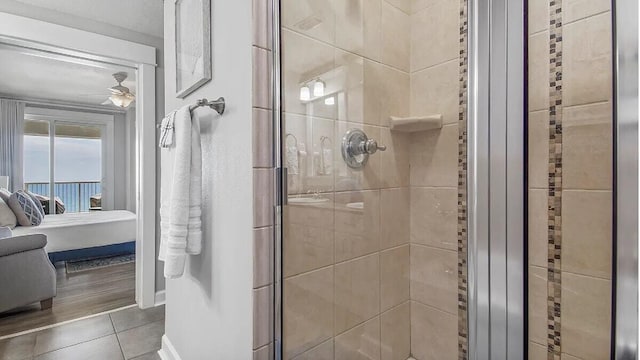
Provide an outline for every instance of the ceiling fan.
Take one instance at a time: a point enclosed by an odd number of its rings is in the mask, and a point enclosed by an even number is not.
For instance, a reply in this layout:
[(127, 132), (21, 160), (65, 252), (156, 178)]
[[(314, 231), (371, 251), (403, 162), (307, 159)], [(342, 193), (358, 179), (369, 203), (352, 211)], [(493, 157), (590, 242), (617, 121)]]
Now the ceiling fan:
[(111, 94), (106, 101), (101, 104), (104, 105), (112, 104), (119, 107), (124, 108), (128, 107), (135, 99), (135, 95), (130, 92), (129, 88), (122, 85), (122, 83), (129, 75), (125, 72), (117, 72), (112, 75), (118, 84), (108, 89), (111, 93)]

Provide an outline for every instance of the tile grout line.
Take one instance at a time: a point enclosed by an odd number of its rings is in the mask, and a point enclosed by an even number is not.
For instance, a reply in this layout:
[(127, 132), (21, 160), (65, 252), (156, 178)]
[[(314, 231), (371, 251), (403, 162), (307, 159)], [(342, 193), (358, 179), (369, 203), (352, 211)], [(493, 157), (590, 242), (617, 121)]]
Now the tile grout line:
[(126, 360), (126, 359), (123, 348), (122, 347), (118, 333), (116, 330), (116, 327), (112, 317), (110, 313), (109, 315), (109, 318), (111, 322), (114, 333), (116, 337), (116, 340), (118, 344), (119, 349), (123, 359)]

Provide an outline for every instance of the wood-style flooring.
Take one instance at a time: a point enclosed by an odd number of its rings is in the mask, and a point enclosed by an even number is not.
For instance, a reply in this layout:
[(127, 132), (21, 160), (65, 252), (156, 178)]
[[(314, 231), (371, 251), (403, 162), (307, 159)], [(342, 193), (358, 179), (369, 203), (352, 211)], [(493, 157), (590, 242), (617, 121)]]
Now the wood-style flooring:
[(57, 277), (57, 295), (53, 301), (53, 308), (41, 311), (39, 303), (5, 313), (0, 314), (0, 336), (3, 336), (54, 324), (124, 307), (135, 303), (135, 263), (123, 264), (71, 274), (67, 274), (63, 263), (57, 263), (56, 267)]

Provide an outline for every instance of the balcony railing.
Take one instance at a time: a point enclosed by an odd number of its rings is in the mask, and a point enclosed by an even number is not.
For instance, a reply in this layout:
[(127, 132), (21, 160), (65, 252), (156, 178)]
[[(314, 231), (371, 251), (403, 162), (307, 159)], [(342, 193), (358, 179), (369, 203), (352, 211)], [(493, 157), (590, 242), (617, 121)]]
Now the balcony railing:
[[(88, 182), (55, 182), (54, 186), (55, 196), (61, 199), (64, 204), (66, 209), (65, 212), (85, 212), (89, 211), (91, 207), (90, 202), (90, 198), (95, 195), (100, 194), (102, 190), (101, 181), (90, 181)], [(33, 193), (45, 196), (50, 198), (50, 183), (25, 183), (25, 189)]]

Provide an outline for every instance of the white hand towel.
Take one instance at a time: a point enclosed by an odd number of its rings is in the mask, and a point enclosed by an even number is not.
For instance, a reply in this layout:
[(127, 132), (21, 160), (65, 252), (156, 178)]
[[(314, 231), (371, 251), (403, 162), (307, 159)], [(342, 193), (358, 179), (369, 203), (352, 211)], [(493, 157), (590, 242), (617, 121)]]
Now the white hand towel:
[(163, 119), (161, 125), (161, 132), (159, 144), (160, 148), (165, 148), (169, 147), (173, 144), (174, 130), (174, 126), (175, 118), (177, 110), (175, 110), (166, 115)]
[(163, 171), (171, 170), (170, 179), (170, 192), (162, 191), (160, 215), (161, 241), (159, 259), (165, 262), (164, 271), (165, 278), (177, 278), (183, 275), (185, 266), (186, 256), (199, 254), (201, 250), (201, 232), (202, 164), (199, 120), (196, 118), (192, 119), (188, 106), (184, 106), (175, 112), (173, 128), (175, 138), (171, 146), (163, 147), (161, 151), (164, 159), (165, 155), (173, 163), (173, 167), (163, 167)]

